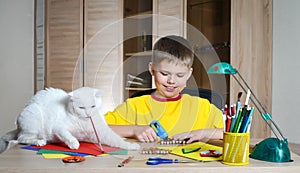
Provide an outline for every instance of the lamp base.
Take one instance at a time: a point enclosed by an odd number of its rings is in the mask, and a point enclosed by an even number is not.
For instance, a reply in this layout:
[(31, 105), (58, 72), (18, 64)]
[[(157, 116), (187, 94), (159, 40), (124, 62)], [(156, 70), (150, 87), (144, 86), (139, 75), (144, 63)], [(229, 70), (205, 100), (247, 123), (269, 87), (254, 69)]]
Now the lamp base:
[(290, 162), (292, 161), (290, 157), (290, 151), (288, 147), (288, 144), (287, 139), (281, 140), (280, 140), (276, 138), (267, 138), (256, 145), (252, 153), (251, 152), (250, 158), (266, 161), (273, 162)]

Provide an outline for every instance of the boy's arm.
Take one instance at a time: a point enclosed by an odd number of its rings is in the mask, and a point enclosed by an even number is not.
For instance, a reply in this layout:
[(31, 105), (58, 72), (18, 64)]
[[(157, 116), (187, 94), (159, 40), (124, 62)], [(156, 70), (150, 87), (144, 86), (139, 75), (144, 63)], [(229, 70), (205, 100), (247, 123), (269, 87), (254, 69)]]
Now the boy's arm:
[(153, 142), (157, 140), (158, 138), (154, 130), (149, 126), (145, 126), (129, 125), (109, 125), (109, 127), (119, 135), (122, 137), (127, 138), (134, 138), (140, 141), (141, 142)]

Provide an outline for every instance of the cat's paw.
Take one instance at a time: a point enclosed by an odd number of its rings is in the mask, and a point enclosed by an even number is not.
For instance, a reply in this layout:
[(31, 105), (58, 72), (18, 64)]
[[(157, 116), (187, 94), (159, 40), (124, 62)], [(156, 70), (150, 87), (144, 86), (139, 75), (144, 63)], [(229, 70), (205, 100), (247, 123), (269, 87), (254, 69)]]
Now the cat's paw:
[(137, 150), (141, 148), (141, 146), (137, 143), (128, 143), (127, 148), (129, 150)]
[(67, 143), (69, 144), (67, 144), (70, 149), (78, 149), (80, 145), (79, 141), (77, 140), (73, 140), (69, 142)]
[(35, 145), (39, 146), (43, 146), (47, 144), (47, 141), (45, 140), (36, 140), (34, 144)]

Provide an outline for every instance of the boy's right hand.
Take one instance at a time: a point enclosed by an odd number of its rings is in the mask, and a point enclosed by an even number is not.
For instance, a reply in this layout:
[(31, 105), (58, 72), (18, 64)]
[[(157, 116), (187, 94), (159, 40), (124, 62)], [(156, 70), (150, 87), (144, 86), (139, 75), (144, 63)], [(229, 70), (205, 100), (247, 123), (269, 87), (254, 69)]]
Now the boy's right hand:
[(153, 142), (157, 140), (158, 138), (154, 130), (149, 126), (135, 126), (133, 130), (134, 135), (138, 141), (139, 140), (141, 142)]

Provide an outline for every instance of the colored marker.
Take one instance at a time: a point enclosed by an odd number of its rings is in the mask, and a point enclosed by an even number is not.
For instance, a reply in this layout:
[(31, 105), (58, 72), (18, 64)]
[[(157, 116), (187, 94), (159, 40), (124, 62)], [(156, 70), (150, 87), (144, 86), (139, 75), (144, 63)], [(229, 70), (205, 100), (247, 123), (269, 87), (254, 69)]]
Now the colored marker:
[(251, 110), (251, 107), (247, 107), (247, 109), (245, 115), (241, 124), (241, 126), (239, 130), (239, 133), (243, 133), (244, 130), (247, 129), (247, 124)]
[(251, 124), (252, 116), (252, 115), (254, 111), (254, 107), (252, 107), (248, 116), (248, 118), (246, 122), (245, 126), (242, 132), (245, 133), (245, 132), (249, 132)]
[(236, 106), (236, 113), (238, 113), (242, 105), (240, 101), (241, 95), (242, 97), (242, 92), (239, 92), (238, 95)]
[(234, 128), (236, 120), (237, 115), (233, 115), (235, 116), (232, 116), (230, 128), (229, 132), (234, 132)]
[(230, 130), (231, 123), (232, 119), (232, 117), (228, 115), (227, 117), (226, 128), (226, 132), (229, 132)]
[(249, 101), (251, 93), (249, 89), (248, 89), (246, 98), (245, 102), (245, 106), (247, 106), (249, 103)]
[(236, 129), (235, 128), (235, 132), (237, 132), (238, 133), (242, 125), (242, 123), (246, 115), (247, 111), (247, 107), (244, 107), (242, 111), (241, 117), (238, 123), (238, 125)]

